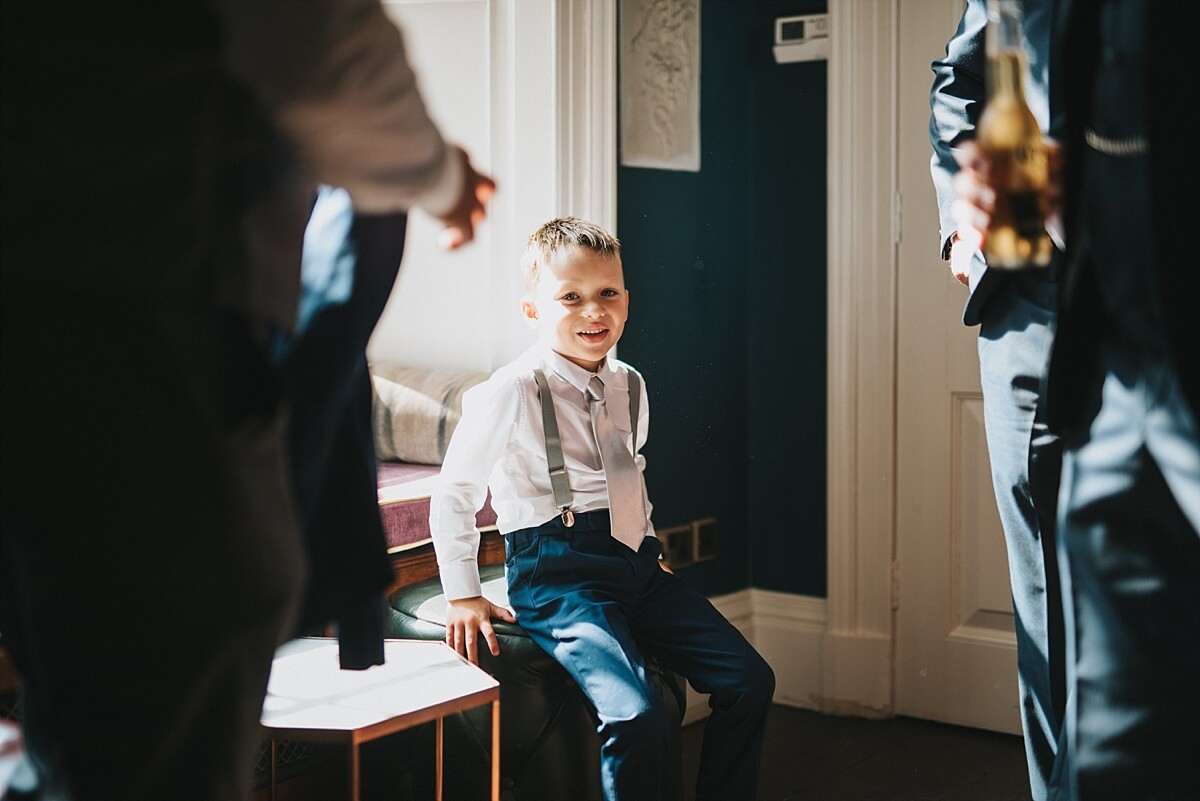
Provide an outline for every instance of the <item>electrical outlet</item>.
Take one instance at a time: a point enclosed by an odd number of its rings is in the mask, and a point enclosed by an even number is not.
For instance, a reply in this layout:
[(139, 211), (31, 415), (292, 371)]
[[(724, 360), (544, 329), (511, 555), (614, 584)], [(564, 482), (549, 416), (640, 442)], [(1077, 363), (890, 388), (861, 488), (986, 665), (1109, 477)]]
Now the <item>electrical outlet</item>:
[(707, 518), (694, 521), (692, 525), (695, 540), (694, 559), (697, 562), (715, 559), (718, 553), (718, 530), (716, 518)]
[(695, 539), (694, 526), (679, 526), (667, 529), (660, 529), (656, 532), (663, 546), (664, 558), (668, 566), (674, 569), (684, 567), (695, 562), (694, 543)]

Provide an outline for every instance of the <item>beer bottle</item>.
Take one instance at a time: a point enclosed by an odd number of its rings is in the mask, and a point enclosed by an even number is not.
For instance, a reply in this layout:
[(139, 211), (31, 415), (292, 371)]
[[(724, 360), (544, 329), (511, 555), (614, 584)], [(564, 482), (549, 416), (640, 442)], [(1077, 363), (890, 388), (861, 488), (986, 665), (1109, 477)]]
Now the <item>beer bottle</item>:
[(985, 238), (984, 254), (989, 267), (1008, 269), (1048, 266), (1054, 248), (1046, 229), (1042, 202), (1048, 179), (1048, 162), (1039, 125), (1026, 100), (1024, 89), (1028, 67), (1024, 43), (1022, 8), (1020, 0), (987, 0), (988, 19), (985, 34), (987, 57), (987, 96), (977, 129), (977, 142), (990, 160), (991, 182), (997, 194), (991, 226)]

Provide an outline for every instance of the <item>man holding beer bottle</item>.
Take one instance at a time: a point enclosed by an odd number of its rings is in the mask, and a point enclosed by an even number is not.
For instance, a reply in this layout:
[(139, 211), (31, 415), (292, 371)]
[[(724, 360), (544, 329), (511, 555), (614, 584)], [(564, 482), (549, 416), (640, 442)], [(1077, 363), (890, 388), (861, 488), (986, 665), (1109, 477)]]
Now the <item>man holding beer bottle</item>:
[[(1041, 387), (1052, 345), (1057, 285), (1039, 199), (1048, 178), (1048, 155), (1040, 140), (1049, 123), (1048, 72), (1052, 3), (1029, 0), (1021, 5), (970, 0), (943, 59), (933, 61), (930, 134), (933, 150), (932, 171), (940, 213), (942, 253), (957, 280), (969, 287), (963, 323), (979, 327), (978, 344), (986, 430), (994, 489), (1006, 542), (1017, 637), (1020, 708), (1033, 800), (1051, 799), (1061, 770), (1062, 736), (1067, 693), (1063, 612), (1056, 553), (1056, 507), (1061, 465), (1061, 443), (1048, 429)], [(982, 237), (988, 221), (978, 217), (962, 222), (955, 220), (957, 156), (971, 173), (985, 151), (995, 154), (994, 173), (1006, 172), (1016, 192), (994, 194), (1002, 199), (996, 217), (1004, 222)]]
[[(1056, 330), (1045, 393), (1049, 424), (1066, 442), (1059, 513), (1059, 543), (1066, 593), (1071, 699), (1066, 725), (1073, 800), (1200, 798), (1200, 683), (1195, 676), (1200, 653), (1200, 325), (1194, 309), (1200, 286), (1190, 229), (1200, 215), (1200, 167), (1179, 124), (1179, 111), (1200, 99), (1200, 72), (1194, 68), (1194, 33), (1200, 25), (1200, 4), (1178, 0), (1059, 0), (1052, 43), (1053, 125), (1065, 158), (1060, 180), (1050, 171), (1049, 207), (1061, 185), (1064, 250)], [(954, 180), (959, 202), (955, 218), (989, 234), (998, 192), (986, 153)]]

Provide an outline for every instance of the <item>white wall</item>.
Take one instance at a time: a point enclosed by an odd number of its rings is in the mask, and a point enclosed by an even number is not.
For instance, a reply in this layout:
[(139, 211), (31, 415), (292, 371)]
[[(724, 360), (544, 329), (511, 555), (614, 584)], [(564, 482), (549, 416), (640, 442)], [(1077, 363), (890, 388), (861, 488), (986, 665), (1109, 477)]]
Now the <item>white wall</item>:
[(578, 214), (615, 229), (615, 11), (606, 0), (384, 0), (385, 9), (400, 25), (430, 113), (448, 140), (462, 144), (478, 168), (495, 178), (499, 188), (475, 242), (456, 252), (443, 252), (436, 246), (437, 222), (417, 211), (411, 215), (400, 277), (368, 348), (369, 359), (433, 367), (491, 370), (510, 360), (533, 341), (533, 333), (519, 314), (520, 282), (517, 265), (525, 239), (540, 223), (560, 214)]
[[(492, 269), (490, 254), (496, 232), (486, 224), (478, 233), (478, 241), (455, 253), (443, 253), (436, 245), (438, 223), (417, 210), (411, 213), (404, 256), (396, 287), (367, 350), (371, 360), (400, 361), (419, 365), (487, 369), (489, 355), (479, 345), (480, 332), (501, 324), (499, 306), (492, 300), (502, 275)], [(428, 109), (447, 139), (462, 144), (480, 170), (492, 173), (489, 89), (489, 19), (486, 2), (454, 2), (420, 3), (391, 0), (384, 5), (391, 16), (399, 23)]]

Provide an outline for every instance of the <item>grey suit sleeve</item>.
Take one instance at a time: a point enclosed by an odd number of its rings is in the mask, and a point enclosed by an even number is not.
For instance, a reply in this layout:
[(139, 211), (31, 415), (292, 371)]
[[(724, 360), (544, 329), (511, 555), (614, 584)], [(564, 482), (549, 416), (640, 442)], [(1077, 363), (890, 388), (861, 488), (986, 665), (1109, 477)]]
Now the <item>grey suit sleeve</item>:
[(953, 199), (952, 179), (958, 168), (952, 150), (962, 140), (972, 138), (983, 103), (985, 91), (985, 67), (986, 59), (984, 39), (986, 12), (984, 0), (968, 0), (956, 32), (947, 44), (945, 57), (931, 62), (934, 79), (930, 94), (931, 113), (929, 131), (932, 148), (931, 171), (937, 198), (940, 228), (940, 246), (943, 259), (948, 257), (948, 242), (956, 227), (949, 213)]
[(348, 189), (358, 211), (373, 213), (401, 211), (416, 206), (437, 215), (449, 210), (458, 198), (463, 172), (427, 111), (400, 32), (376, 0), (217, 0), (216, 6), (224, 27), (226, 66), (257, 94), (295, 144), (309, 176), (319, 182)]

